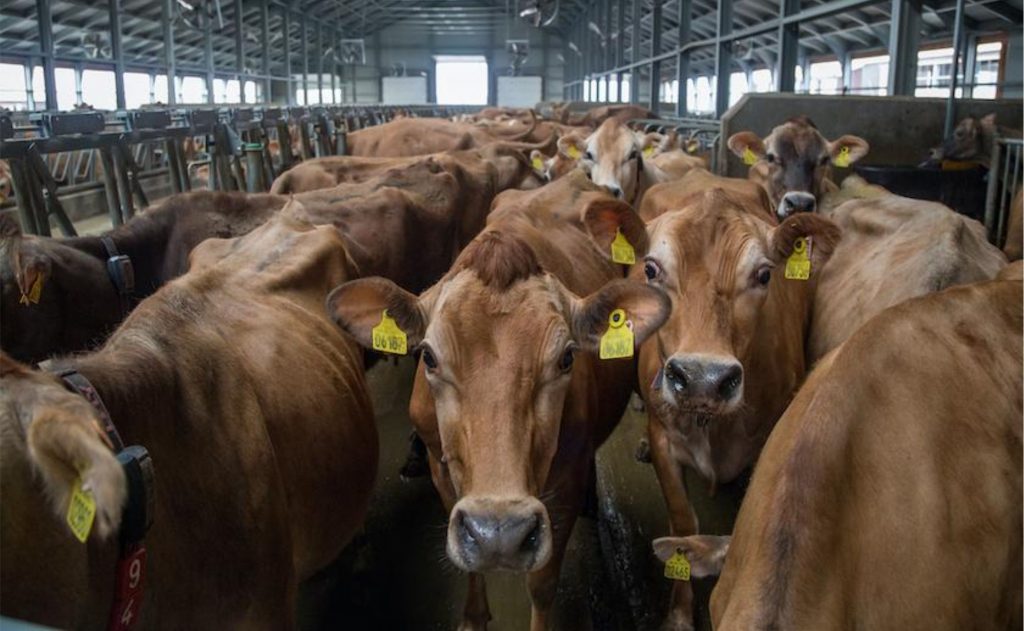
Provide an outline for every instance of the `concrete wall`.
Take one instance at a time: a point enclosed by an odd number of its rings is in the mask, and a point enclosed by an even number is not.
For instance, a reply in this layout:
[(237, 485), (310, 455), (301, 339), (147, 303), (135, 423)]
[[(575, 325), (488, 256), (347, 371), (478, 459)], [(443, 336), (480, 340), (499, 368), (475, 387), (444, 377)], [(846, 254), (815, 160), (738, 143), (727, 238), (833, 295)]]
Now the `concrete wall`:
[[(1007, 98), (1019, 98), (1024, 96), (1024, 88), (1021, 84), (1024, 73), (1024, 34), (1018, 29), (1008, 34), (1006, 63), (1004, 77), (1007, 82), (1015, 85), (1007, 85), (1003, 91), (1003, 96)], [(1019, 114), (1016, 120), (1020, 120)]]
[(510, 39), (530, 40), (530, 54), (519, 74), (526, 76), (540, 76), (543, 82), (544, 99), (562, 99), (563, 64), (561, 60), (562, 42), (557, 36), (541, 29), (527, 28), (519, 22), (511, 22), (508, 29), (502, 25), (492, 31), (436, 36), (420, 29), (397, 23), (368, 38), (366, 42), (366, 65), (346, 67), (343, 76), (346, 102), (373, 103), (381, 100), (381, 77), (393, 75), (394, 64), (404, 64), (406, 76), (423, 74), (427, 77), (430, 101), (434, 102), (434, 68), (433, 55), (481, 55), (488, 59), (490, 75), (489, 101), (495, 105), (497, 96), (497, 77), (509, 74), (509, 58), (506, 48), (506, 33)]
[[(726, 175), (743, 178), (749, 169), (729, 151), (725, 143), (732, 133), (748, 130), (765, 137), (771, 129), (791, 117), (801, 114), (807, 114), (827, 138), (833, 139), (844, 134), (858, 135), (870, 143), (872, 149), (860, 164), (892, 164), (915, 165), (927, 158), (927, 149), (942, 143), (946, 104), (945, 99), (899, 97), (791, 95), (787, 94), (747, 94), (733, 106), (722, 119), (722, 138), (719, 163), (728, 158)], [(1022, 108), (1021, 100), (964, 100), (957, 103), (956, 121), (968, 115), (982, 116), (996, 111), (997, 120), (1019, 124)]]

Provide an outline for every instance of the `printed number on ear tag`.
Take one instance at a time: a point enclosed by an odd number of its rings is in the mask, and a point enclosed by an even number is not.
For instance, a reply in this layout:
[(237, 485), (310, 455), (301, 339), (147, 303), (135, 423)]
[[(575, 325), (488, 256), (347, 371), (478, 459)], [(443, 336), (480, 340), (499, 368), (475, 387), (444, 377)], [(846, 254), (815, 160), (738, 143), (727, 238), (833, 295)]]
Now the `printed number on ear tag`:
[(655, 148), (654, 146), (648, 146), (644, 148), (642, 153), (645, 158), (649, 158), (654, 154)]
[(786, 279), (804, 280), (808, 280), (810, 275), (811, 267), (810, 255), (811, 251), (811, 237), (800, 237), (795, 241), (793, 251), (787, 261), (784, 275)]
[(19, 301), (21, 305), (37, 304), (39, 303), (43, 286), (44, 278), (43, 274), (38, 274), (34, 282), (28, 292), (22, 294)]
[(634, 335), (629, 323), (627, 323), (625, 311), (620, 308), (612, 311), (609, 317), (609, 328), (602, 337), (600, 342), (599, 357), (603, 360), (633, 357), (634, 351)]
[(743, 156), (743, 160), (745, 164), (749, 166), (754, 165), (757, 161), (757, 157), (749, 147), (744, 149)]
[(612, 242), (611, 247), (612, 260), (616, 263), (633, 265), (636, 262), (635, 251), (633, 247), (621, 232), (617, 229), (615, 238)]
[(532, 166), (535, 170), (540, 171), (544, 169), (543, 160), (539, 156), (535, 156), (537, 157), (532, 158)]
[(567, 148), (567, 155), (572, 159), (578, 159), (581, 154), (578, 148), (572, 145)]
[(394, 319), (388, 316), (386, 308), (382, 313), (382, 318), (380, 323), (372, 329), (372, 346), (373, 350), (399, 355), (403, 355), (407, 354), (407, 336), (397, 325)]
[(681, 549), (677, 549), (675, 553), (666, 561), (664, 571), (664, 576), (673, 580), (690, 581), (691, 571), (690, 563), (683, 554)]
[(91, 493), (82, 489), (82, 482), (80, 477), (75, 480), (69, 503), (66, 521), (72, 532), (80, 542), (86, 543), (94, 521), (96, 510), (95, 501)]
[(850, 148), (844, 145), (841, 149), (839, 154), (834, 161), (836, 166), (843, 168), (848, 168), (850, 165)]

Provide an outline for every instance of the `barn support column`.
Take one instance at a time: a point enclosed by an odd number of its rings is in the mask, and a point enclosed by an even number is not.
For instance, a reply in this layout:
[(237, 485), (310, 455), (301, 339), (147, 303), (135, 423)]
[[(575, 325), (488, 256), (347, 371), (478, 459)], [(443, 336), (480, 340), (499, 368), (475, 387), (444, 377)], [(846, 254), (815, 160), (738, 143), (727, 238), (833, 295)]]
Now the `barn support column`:
[(121, 15), (121, 0), (108, 0), (111, 43), (111, 52), (114, 63), (115, 93), (117, 109), (122, 110), (126, 109), (125, 88), (124, 81), (125, 67), (122, 40)]
[(162, 0), (161, 5), (163, 44), (163, 51), (165, 63), (168, 100), (168, 105), (175, 105), (177, 101), (176, 88), (175, 84), (176, 70), (174, 51), (173, 17), (175, 0)]
[(323, 88), (323, 27), (321, 21), (316, 21), (316, 42), (317, 78), (318, 103), (322, 105), (325, 102)]
[(661, 64), (657, 57), (661, 52), (662, 20), (662, 3), (655, 0), (652, 7), (652, 26), (651, 53), (652, 61), (650, 67), (650, 96), (649, 109), (653, 112), (657, 114), (660, 108), (660, 74)]
[[(690, 52), (686, 51), (677, 54), (676, 66), (677, 70), (676, 77), (678, 88), (678, 97), (676, 107), (676, 115), (683, 118), (687, 113), (688, 90), (687, 83), (690, 72)], [(683, 47), (689, 42), (691, 35), (692, 7), (692, 0), (678, 0), (678, 47)]]
[(730, 97), (729, 91), (732, 62), (732, 43), (728, 36), (731, 34), (733, 17), (732, 4), (733, 0), (718, 0), (716, 61), (715, 62), (716, 85), (715, 94), (715, 111), (716, 117), (721, 118), (728, 109)]
[[(612, 28), (612, 4), (613, 0), (604, 0), (603, 5), (603, 59), (602, 70), (605, 71), (615, 67), (614, 51), (611, 38)], [(605, 96), (605, 101), (611, 101), (611, 84), (614, 78), (609, 74), (604, 74)]]
[(800, 0), (782, 0), (782, 15), (784, 20), (779, 24), (778, 33), (779, 49), (776, 68), (776, 90), (780, 92), (795, 92), (795, 71), (799, 49), (799, 23), (794, 21), (786, 22), (785, 18), (798, 14), (800, 10)]
[(235, 0), (234, 24), (235, 32), (235, 50), (237, 79), (239, 83), (240, 96), (240, 100), (243, 105), (246, 101), (244, 86), (244, 52), (242, 4), (242, 0)]
[(974, 84), (977, 73), (977, 52), (978, 38), (976, 33), (968, 33), (965, 39), (965, 52), (963, 87), (963, 97), (968, 99), (973, 98)]
[(211, 104), (215, 102), (214, 93), (214, 68), (212, 38), (212, 17), (205, 10), (201, 14), (203, 17), (202, 21), (204, 34), (204, 60), (206, 71), (205, 76), (205, 80), (207, 95), (207, 103)]
[(913, 96), (916, 85), (917, 58), (921, 24), (921, 0), (891, 0), (891, 19), (888, 50), (890, 58), (888, 80), (888, 95)]
[(956, 91), (958, 84), (958, 76), (961, 66), (961, 56), (964, 38), (964, 21), (965, 17), (964, 10), (965, 0), (957, 0), (955, 14), (953, 42), (953, 50), (951, 70), (951, 79), (945, 114), (944, 138), (949, 138), (952, 134), (955, 123), (955, 105)]
[[(625, 38), (625, 16), (627, 3), (626, 0), (618, 0), (617, 5), (617, 30), (615, 59), (614, 67), (620, 67), (624, 64)], [(616, 73), (616, 100), (619, 102), (625, 102), (626, 98), (622, 91), (623, 87), (623, 79), (624, 73), (620, 71)]]
[[(632, 0), (631, 52), (630, 57), (630, 63), (636, 63), (640, 58), (641, 54), (640, 42), (642, 30), (641, 25), (641, 13), (640, 0)], [(639, 103), (639, 94), (640, 90), (639, 81), (639, 67), (635, 66), (630, 69), (630, 89), (629, 102), (635, 104)]]
[(309, 107), (308, 90), (309, 59), (308, 56), (308, 42), (305, 13), (302, 13), (299, 22), (300, 42), (301, 42), (302, 70), (301, 92), (303, 96), (303, 104)]
[(852, 75), (853, 77), (852, 62), (853, 56), (850, 50), (846, 50), (839, 58), (841, 66), (842, 80), (842, 87), (843, 95), (852, 92)]
[[(53, 37), (51, 4), (50, 0), (36, 0), (44, 82), (44, 94), (46, 101), (46, 110), (57, 111), (57, 102), (55, 76), (54, 43)], [(35, 95), (37, 108), (39, 95)], [(31, 86), (31, 74), (27, 84)]]
[[(261, 14), (261, 21), (262, 73), (264, 76), (264, 102), (268, 102), (273, 99), (272, 90), (272, 82), (270, 78), (270, 19), (269, 0), (261, 0), (260, 8)], [(282, 40), (287, 47), (287, 36)], [(240, 4), (242, 0), (238, 0)]]
[(295, 92), (293, 86), (291, 63), (291, 54), (289, 41), (291, 20), (289, 10), (282, 11), (284, 36), (283, 40), (284, 56), (284, 61), (286, 80), (287, 104), (291, 106), (295, 105)]

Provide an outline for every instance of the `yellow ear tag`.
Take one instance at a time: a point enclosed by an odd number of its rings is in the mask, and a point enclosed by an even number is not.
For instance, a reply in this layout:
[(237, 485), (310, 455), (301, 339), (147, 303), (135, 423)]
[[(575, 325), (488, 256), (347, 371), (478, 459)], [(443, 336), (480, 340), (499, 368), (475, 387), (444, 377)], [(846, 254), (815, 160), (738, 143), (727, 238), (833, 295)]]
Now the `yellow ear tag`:
[(664, 571), (664, 576), (673, 580), (690, 581), (691, 570), (690, 563), (678, 548), (675, 553), (666, 561)]
[(399, 355), (403, 355), (407, 354), (407, 336), (397, 325), (394, 319), (388, 316), (386, 308), (382, 313), (382, 318), (380, 323), (372, 329), (372, 346), (373, 350)]
[(627, 323), (625, 311), (621, 309), (617, 309), (611, 312), (609, 319), (609, 328), (602, 337), (600, 342), (599, 357), (603, 360), (633, 357), (634, 351), (634, 338), (633, 331)]
[(795, 241), (793, 251), (787, 261), (784, 275), (786, 279), (807, 280), (809, 279), (811, 267), (810, 257), (811, 245), (811, 237), (800, 237)]
[(655, 151), (655, 147), (653, 145), (649, 146), (648, 146), (643, 149), (643, 155), (645, 158), (649, 158), (653, 155)]
[(44, 274), (38, 274), (32, 286), (27, 294), (22, 294), (19, 301), (21, 305), (37, 304), (39, 303), (44, 281)]
[(848, 168), (850, 165), (850, 150), (848, 146), (845, 146), (841, 148), (839, 155), (835, 158), (834, 162), (837, 167), (844, 168)]
[(633, 265), (636, 261), (635, 250), (624, 236), (618, 228), (615, 237), (612, 242), (611, 247), (612, 260), (616, 263)]
[(533, 168), (538, 171), (542, 171), (544, 169), (544, 165), (543, 160), (538, 156), (534, 156), (531, 163)]
[(696, 154), (700, 146), (698, 141), (694, 140), (689, 140), (686, 145), (686, 151), (691, 154)]
[(746, 165), (750, 166), (754, 165), (757, 161), (757, 157), (749, 147), (744, 149), (743, 156), (743, 161)]
[(88, 537), (95, 518), (96, 508), (95, 501), (91, 493), (82, 489), (81, 477), (75, 479), (69, 503), (66, 521), (72, 532), (80, 542), (85, 543)]
[(573, 145), (569, 145), (567, 149), (567, 153), (570, 158), (575, 160), (579, 158), (581, 154), (578, 148)]

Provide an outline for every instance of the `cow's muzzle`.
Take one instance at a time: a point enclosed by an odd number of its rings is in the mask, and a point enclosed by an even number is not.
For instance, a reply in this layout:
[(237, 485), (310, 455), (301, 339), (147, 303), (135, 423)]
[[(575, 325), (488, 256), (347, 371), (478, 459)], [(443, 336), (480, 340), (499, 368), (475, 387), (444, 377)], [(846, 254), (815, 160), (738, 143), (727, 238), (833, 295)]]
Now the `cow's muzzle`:
[(734, 357), (697, 354), (673, 356), (666, 361), (660, 385), (666, 400), (670, 401), (680, 408), (717, 415), (732, 412), (741, 405), (743, 397), (743, 367)]
[(804, 192), (790, 191), (783, 196), (777, 208), (777, 214), (780, 221), (784, 220), (791, 215), (801, 212), (814, 212), (816, 208), (816, 199), (810, 192)]
[(465, 497), (456, 504), (450, 516), (448, 529), (447, 554), (454, 564), (466, 571), (476, 572), (498, 570), (522, 572), (531, 571), (544, 565), (551, 555), (551, 525), (546, 509), (540, 501), (532, 497), (511, 500), (507, 499), (480, 497)]

